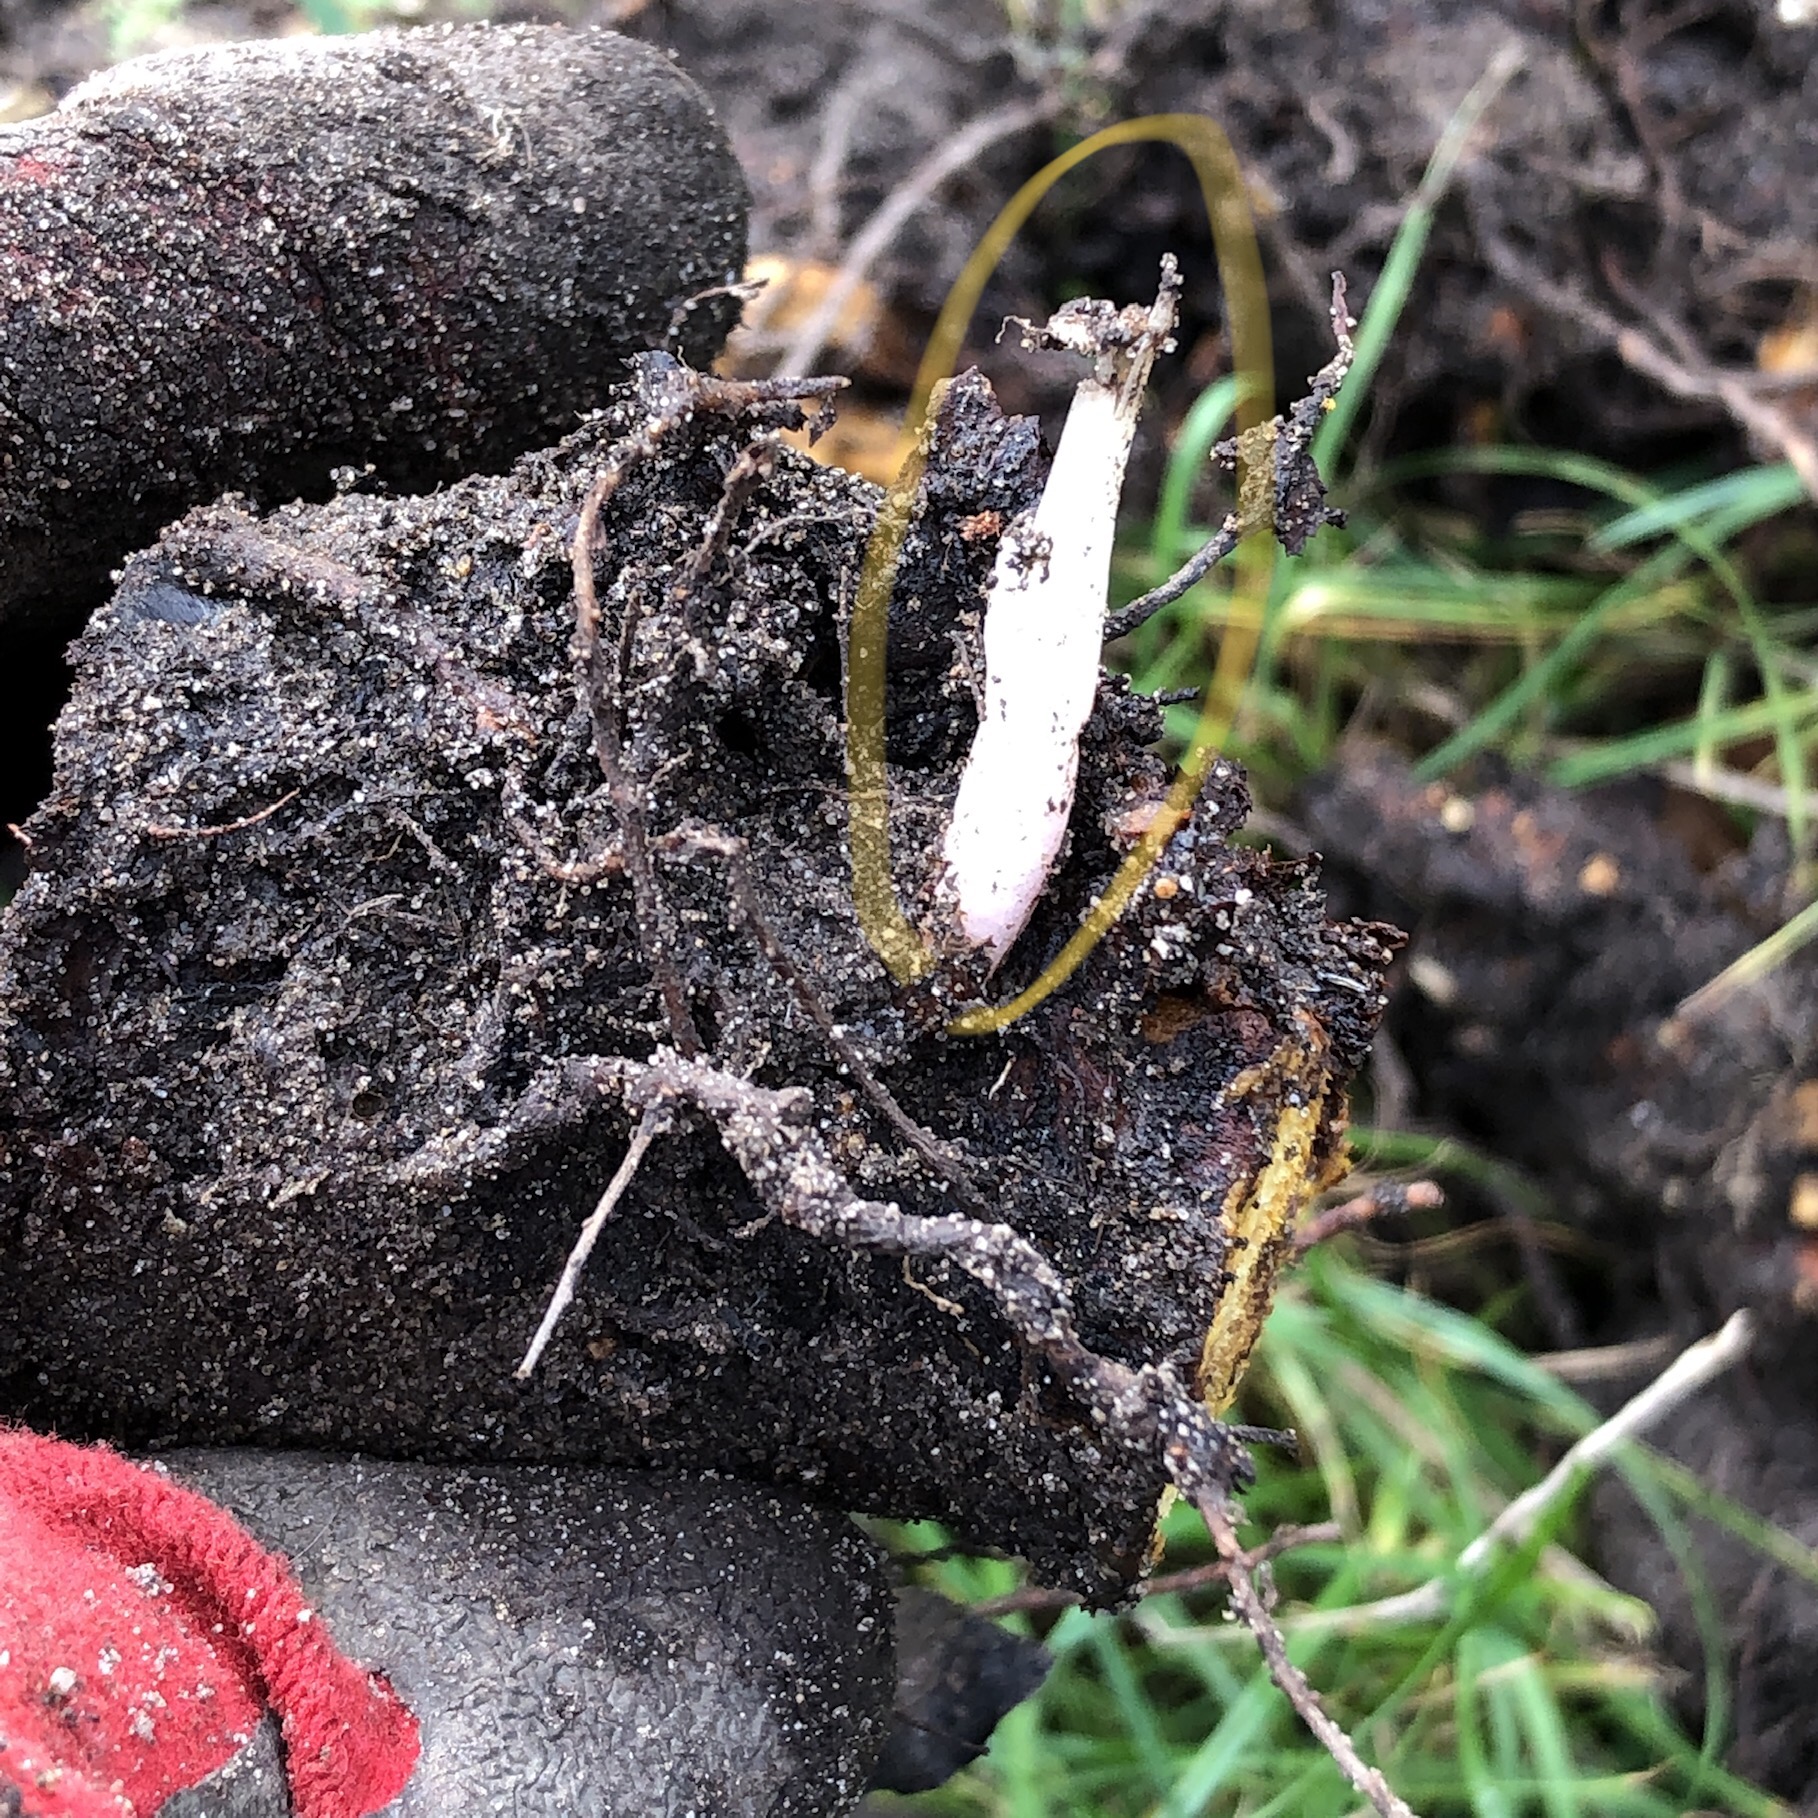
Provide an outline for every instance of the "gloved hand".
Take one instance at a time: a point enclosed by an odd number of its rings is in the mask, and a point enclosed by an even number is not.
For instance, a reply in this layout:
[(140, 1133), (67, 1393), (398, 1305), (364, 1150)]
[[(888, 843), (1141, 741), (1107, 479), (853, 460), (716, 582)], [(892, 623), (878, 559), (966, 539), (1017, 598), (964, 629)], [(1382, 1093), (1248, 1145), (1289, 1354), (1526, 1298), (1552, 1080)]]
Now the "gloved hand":
[(386, 1805), (402, 1788), (419, 1756), (418, 1724), (385, 1680), (349, 1663), (285, 1566), (203, 1496), (105, 1450), (80, 1448), (15, 1430), (0, 1432), (0, 1810), (13, 1818), (127, 1818), (158, 1812), (177, 1818), (232, 1812), (319, 1818), (362, 1818)]
[(146, 1465), (16, 1430), (0, 1431), (0, 1812), (11, 1818), (347, 1818), (465, 1818), (485, 1811), (770, 1818), (848, 1812), (867, 1783), (909, 1791), (938, 1785), (978, 1752), (1000, 1715), (1040, 1684), (1044, 1652), (924, 1591), (903, 1592), (894, 1623), (881, 1557), (851, 1525), (786, 1495), (587, 1467), (429, 1467), (256, 1451), (189, 1451)]
[[(152, 59), (97, 78), (54, 115), (0, 132), (0, 642), (8, 692), (27, 686), (21, 641), (73, 632), (106, 591), (108, 568), (186, 508), (235, 487), (269, 503), (327, 490), (335, 463), (356, 460), (399, 489), (426, 488), (554, 438), (623, 374), (622, 356), (670, 337), (705, 358), (735, 307), (724, 295), (687, 300), (737, 275), (743, 254), (743, 184), (701, 96), (664, 57), (607, 35), (517, 29), (418, 33)], [(885, 1737), (893, 1691), (890, 1598), (877, 1553), (848, 1524), (789, 1495), (574, 1467), (418, 1468), (296, 1454), (191, 1452), (153, 1468), (0, 1427), (0, 1817), (355, 1818), (384, 1806), (400, 1814), (834, 1813), (851, 1808)], [(949, 1703), (940, 1723), (911, 1730), (947, 1746), (948, 1771), (975, 1749), (996, 1718)], [(9, 692), (10, 721), (43, 732), (46, 703)], [(137, 1405), (114, 1405), (90, 1431), (143, 1430)]]

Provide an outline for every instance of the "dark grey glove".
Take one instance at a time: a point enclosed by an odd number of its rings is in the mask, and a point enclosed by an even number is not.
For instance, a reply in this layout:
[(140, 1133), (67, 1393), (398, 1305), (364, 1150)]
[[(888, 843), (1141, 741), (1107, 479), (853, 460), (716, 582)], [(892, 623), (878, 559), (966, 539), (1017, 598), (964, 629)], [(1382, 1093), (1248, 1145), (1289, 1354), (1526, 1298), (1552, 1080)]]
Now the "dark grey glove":
[[(286, 1554), (342, 1650), (384, 1673), (421, 1722), (422, 1755), (395, 1818), (468, 1818), (493, 1811), (523, 1818), (820, 1818), (852, 1809), (882, 1744), (893, 1694), (892, 1603), (879, 1553), (850, 1523), (778, 1492), (574, 1466), (431, 1467), (255, 1451), (180, 1452), (164, 1459), (174, 1476), (226, 1506), (265, 1544)], [(264, 1734), (224, 1773), (165, 1809), (168, 1818), (277, 1818), (289, 1810), (282, 1777), (269, 1772), (274, 1738)]]

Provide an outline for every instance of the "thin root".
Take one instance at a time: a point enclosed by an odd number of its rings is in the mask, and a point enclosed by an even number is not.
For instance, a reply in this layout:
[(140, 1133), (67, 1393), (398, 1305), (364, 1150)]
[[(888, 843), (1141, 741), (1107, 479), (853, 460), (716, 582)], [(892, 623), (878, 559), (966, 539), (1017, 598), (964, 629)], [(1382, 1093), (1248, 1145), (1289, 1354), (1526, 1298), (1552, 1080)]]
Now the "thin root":
[(1352, 1784), (1382, 1818), (1415, 1818), (1410, 1807), (1394, 1791), (1380, 1771), (1364, 1762), (1347, 1732), (1329, 1714), (1308, 1680), (1288, 1655), (1285, 1637), (1271, 1615), (1254, 1576), (1254, 1570), (1238, 1540), (1229, 1500), (1208, 1497), (1194, 1501), (1228, 1570), (1226, 1578), (1233, 1607), (1255, 1637), (1273, 1679), (1302, 1720)]
[(844, 379), (732, 381), (696, 372), (666, 355), (649, 354), (635, 362), (647, 418), (641, 430), (612, 446), (581, 507), (571, 556), (576, 624), (574, 648), (580, 695), (589, 713), (596, 759), (621, 830), (622, 860), (631, 882), (641, 951), (661, 996), (672, 1039), (685, 1052), (700, 1054), (704, 1046), (689, 1008), (686, 991), (673, 959), (667, 912), (650, 859), (643, 785), (629, 774), (625, 759), (621, 704), (639, 602), (629, 598), (622, 618), (615, 659), (609, 666), (602, 644), (602, 615), (592, 568), (601, 514), (634, 467), (654, 456), (667, 438), (701, 413), (734, 416), (757, 411), (780, 427), (798, 427), (806, 420), (800, 400), (813, 398), (822, 409)]
[(1290, 553), (1298, 553), (1323, 524), (1343, 524), (1343, 514), (1324, 506), (1324, 492), (1311, 456), (1311, 443), (1327, 409), (1341, 387), (1356, 356), (1343, 273), (1333, 273), (1329, 315), (1336, 351), (1332, 360), (1311, 379), (1307, 395), (1286, 415), (1217, 445), (1213, 453), (1223, 464), (1240, 466), (1240, 507), (1226, 515), (1216, 532), (1174, 575), (1107, 618), (1103, 630), (1107, 641), (1126, 636), (1199, 583), (1215, 565), (1233, 553), (1246, 535), (1267, 528)]
[(565, 1306), (586, 1255), (654, 1135), (684, 1105), (707, 1115), (765, 1209), (795, 1229), (845, 1249), (939, 1260), (959, 1268), (987, 1291), (1000, 1317), (1084, 1407), (1093, 1424), (1113, 1440), (1152, 1452), (1178, 1490), (1198, 1509), (1220, 1554), (1233, 1605), (1255, 1636), (1273, 1679), (1351, 1782), (1383, 1818), (1414, 1818), (1377, 1769), (1367, 1765), (1294, 1663), (1253, 1576), (1257, 1561), (1237, 1544), (1233, 1492), (1251, 1479), (1250, 1461), (1232, 1431), (1214, 1419), (1167, 1364), (1131, 1367), (1093, 1352), (1078, 1335), (1071, 1298), (1059, 1275), (1038, 1249), (1009, 1226), (963, 1216), (920, 1216), (854, 1195), (814, 1130), (812, 1096), (804, 1089), (771, 1090), (731, 1074), (699, 1057), (660, 1049), (647, 1062), (601, 1059), (588, 1068), (595, 1083), (612, 1086), (642, 1115), (629, 1152), (578, 1243), (519, 1376), (528, 1374)]
[[(301, 784), (262, 809), (229, 823), (186, 828), (177, 826), (157, 824), (149, 825), (144, 830), (147, 838), (163, 840), (214, 838), (245, 830), (262, 822), (296, 799), (303, 792)], [(24, 837), (14, 828), (9, 828), (23, 841)]]
[(667, 1127), (667, 1118), (657, 1110), (646, 1111), (635, 1129), (625, 1157), (578, 1236), (528, 1350), (514, 1374), (517, 1381), (527, 1380), (535, 1369), (564, 1312), (573, 1300), (579, 1278), (608, 1219), (631, 1183), (652, 1141)]
[(1365, 1192), (1316, 1214), (1294, 1233), (1293, 1252), (1299, 1256), (1346, 1231), (1362, 1228), (1382, 1218), (1406, 1216), (1410, 1211), (1434, 1209), (1444, 1204), (1444, 1195), (1436, 1183), (1426, 1180), (1405, 1183), (1388, 1181), (1378, 1183)]
[[(994, 1619), (1012, 1614), (1045, 1612), (1075, 1606), (1083, 1600), (1077, 1592), (1057, 1587), (1026, 1585), (1001, 1596), (970, 1604), (973, 1615)], [(1336, 1521), (1305, 1525), (1286, 1525), (1273, 1531), (1264, 1541), (1242, 1554), (1243, 1569), (1254, 1570), (1303, 1545), (1339, 1542), (1344, 1538), (1342, 1527)], [(1157, 1596), (1190, 1594), (1227, 1582), (1234, 1566), (1221, 1557), (1209, 1563), (1153, 1577), (1138, 1587), (1145, 1602)], [(922, 1564), (928, 1555), (905, 1556), (901, 1563)]]

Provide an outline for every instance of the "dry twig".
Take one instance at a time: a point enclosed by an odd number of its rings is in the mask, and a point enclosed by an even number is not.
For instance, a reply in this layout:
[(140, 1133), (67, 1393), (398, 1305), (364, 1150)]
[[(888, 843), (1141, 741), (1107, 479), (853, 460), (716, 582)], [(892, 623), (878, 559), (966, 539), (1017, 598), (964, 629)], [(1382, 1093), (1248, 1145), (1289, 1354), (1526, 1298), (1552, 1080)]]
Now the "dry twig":
[[(1077, 1605), (1081, 1600), (1077, 1593), (1059, 1588), (1029, 1585), (996, 1598), (983, 1600), (969, 1606), (974, 1614), (990, 1618), (1022, 1613), (1039, 1613)], [(1282, 1526), (1242, 1556), (1246, 1569), (1253, 1570), (1300, 1546), (1343, 1540), (1343, 1529), (1336, 1521), (1315, 1524)], [(1227, 1582), (1233, 1566), (1221, 1557), (1203, 1565), (1153, 1577), (1138, 1587), (1145, 1601), (1158, 1596), (1189, 1594)], [(934, 1555), (913, 1555), (913, 1564), (952, 1550), (942, 1549)]]
[(709, 287), (691, 294), (676, 305), (670, 317), (663, 343), (665, 350), (674, 351), (687, 318), (696, 308), (710, 301), (725, 297), (735, 298), (748, 305), (762, 294), (765, 285), (760, 281), (740, 281)]
[(1289, 1657), (1284, 1636), (1270, 1614), (1238, 1542), (1229, 1504), (1209, 1500), (1196, 1503), (1218, 1550), (1230, 1567), (1228, 1582), (1233, 1605), (1258, 1642), (1271, 1676), (1307, 1727), (1322, 1744), (1350, 1782), (1382, 1818), (1415, 1818), (1410, 1807), (1395, 1793), (1379, 1770), (1364, 1762), (1347, 1732), (1329, 1714), (1304, 1675)]
[(1332, 275), (1329, 317), (1336, 348), (1334, 356), (1310, 381), (1308, 393), (1286, 415), (1216, 446), (1213, 456), (1227, 466), (1240, 468), (1240, 502), (1201, 549), (1168, 579), (1104, 620), (1103, 635), (1106, 641), (1126, 636), (1197, 585), (1216, 564), (1234, 552), (1245, 536), (1267, 528), (1291, 553), (1297, 553), (1323, 524), (1343, 524), (1343, 514), (1324, 506), (1324, 491), (1311, 459), (1311, 443), (1330, 403), (1342, 386), (1355, 357), (1345, 278), (1335, 271)]
[(1128, 635), (1165, 607), (1181, 597), (1202, 580), (1211, 569), (1235, 551), (1245, 531), (1237, 515), (1230, 511), (1208, 541), (1173, 575), (1126, 606), (1107, 616), (1104, 626), (1104, 637), (1109, 641)]
[(1657, 332), (1674, 344), (1678, 357), (1573, 288), (1549, 278), (1489, 224), (1485, 211), (1475, 209), (1477, 237), (1493, 270), (1509, 285), (1580, 325), (1614, 348), (1625, 364), (1676, 397), (1720, 403), (1738, 423), (1789, 461), (1810, 496), (1818, 500), (1818, 441), (1799, 427), (1785, 409), (1756, 394), (1747, 376), (1724, 372), (1712, 365), (1681, 326), (1650, 311)]
[(875, 80), (869, 67), (862, 65), (841, 82), (824, 106), (818, 148), (809, 172), (808, 187), (811, 220), (810, 251), (818, 258), (828, 258), (837, 250), (840, 228), (840, 188), (854, 133), (862, 113), (872, 104)]
[(1433, 1209), (1445, 1203), (1441, 1189), (1432, 1181), (1399, 1182), (1385, 1181), (1350, 1199), (1322, 1211), (1304, 1223), (1294, 1234), (1293, 1249), (1298, 1256), (1344, 1232), (1362, 1227), (1382, 1217), (1405, 1216), (1411, 1211)]
[(1629, 1440), (1637, 1438), (1747, 1354), (1753, 1339), (1752, 1319), (1746, 1310), (1735, 1313), (1720, 1330), (1690, 1346), (1660, 1375), (1600, 1425), (1574, 1443), (1545, 1477), (1510, 1503), (1485, 1530), (1460, 1553), (1450, 1572), (1411, 1591), (1350, 1608), (1310, 1613), (1295, 1628), (1356, 1633), (1384, 1626), (1444, 1619), (1461, 1581), (1481, 1574), (1501, 1549), (1525, 1542), (1548, 1511), (1574, 1488), (1580, 1478)]

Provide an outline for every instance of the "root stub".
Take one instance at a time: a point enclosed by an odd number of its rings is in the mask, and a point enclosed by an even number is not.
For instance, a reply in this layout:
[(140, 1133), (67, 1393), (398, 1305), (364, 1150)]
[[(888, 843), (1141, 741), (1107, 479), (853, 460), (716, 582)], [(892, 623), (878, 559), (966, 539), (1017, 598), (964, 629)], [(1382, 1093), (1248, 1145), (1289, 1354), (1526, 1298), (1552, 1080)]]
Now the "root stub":
[[(944, 1519), (967, 1541), (1024, 1554), (1042, 1579), (1110, 1601), (1141, 1574), (1165, 1477), (1215, 1504), (1243, 1460), (1207, 1412), (1241, 1367), (1299, 1207), (1342, 1164), (1342, 1092), (1379, 1014), (1386, 932), (1327, 920), (1312, 872), (1230, 843), (1248, 804), (1235, 768), (1220, 765), (1149, 889), (1061, 993), (989, 1040), (947, 1036), (957, 983), (895, 986), (857, 927), (846, 846), (840, 640), (877, 494), (767, 441), (774, 403), (727, 393), (653, 431), (652, 394), (680, 381), (655, 369), (598, 424), (513, 472), (421, 500), (343, 499), (258, 520), (230, 507), (196, 513), (134, 563), (82, 642), (54, 792), (30, 825), (33, 867), (0, 936), (0, 1255), (11, 1315), (0, 1331), (0, 1407), (74, 1437), (376, 1449), (416, 1457), (667, 1463), (799, 1486), (830, 1505)], [(996, 547), (958, 525), (1027, 508), (1037, 482), (1027, 424), (1004, 423), (978, 380), (952, 388), (895, 594), (890, 741), (904, 903), (932, 915), (935, 853), (977, 712), (963, 661)], [(1065, 939), (1167, 787), (1155, 710), (1107, 679), (1086, 732), (1069, 850), (993, 989), (1018, 990)], [(649, 1138), (535, 1371), (516, 1376), (568, 1251), (640, 1126)], [(599, 623), (576, 694), (571, 548), (584, 499), (617, 461), (590, 572)]]

